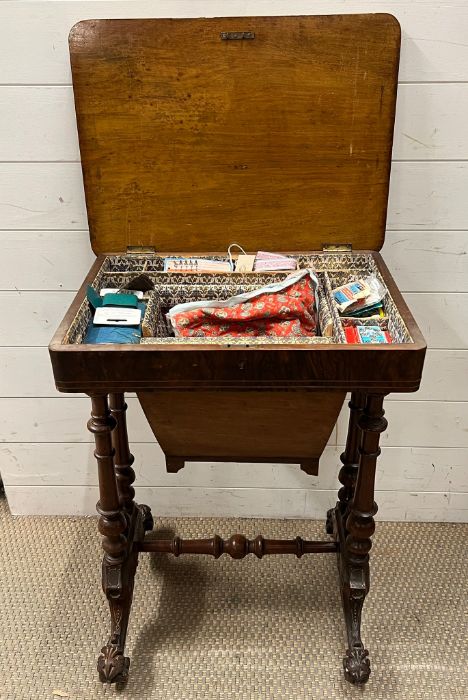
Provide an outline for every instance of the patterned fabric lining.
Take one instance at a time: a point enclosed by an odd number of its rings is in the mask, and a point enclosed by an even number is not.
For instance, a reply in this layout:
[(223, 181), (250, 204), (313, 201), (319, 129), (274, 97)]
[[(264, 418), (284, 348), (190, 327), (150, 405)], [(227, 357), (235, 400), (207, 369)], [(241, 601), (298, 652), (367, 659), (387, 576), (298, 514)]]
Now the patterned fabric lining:
[[(141, 255), (131, 256), (110, 256), (106, 257), (92, 284), (96, 291), (106, 287), (121, 287), (143, 271), (150, 277), (155, 285), (155, 290), (146, 295), (147, 308), (142, 327), (144, 344), (198, 344), (245, 345), (247, 340), (249, 345), (279, 344), (276, 338), (234, 338), (226, 337), (210, 339), (206, 338), (173, 338), (166, 323), (165, 313), (176, 304), (192, 300), (213, 299), (226, 299), (234, 295), (250, 291), (285, 278), (290, 272), (221, 273), (215, 274), (163, 273), (163, 257)], [(343, 326), (350, 322), (340, 319), (331, 293), (332, 289), (354, 279), (374, 273), (384, 282), (371, 255), (366, 253), (312, 253), (294, 256), (298, 261), (298, 268), (311, 267), (316, 271), (319, 281), (319, 317), (320, 329), (328, 330), (329, 336), (280, 339), (280, 344), (305, 344), (346, 343)], [(395, 343), (408, 343), (413, 342), (392, 298), (388, 293), (384, 301), (384, 308), (388, 321), (365, 319), (358, 321), (365, 325), (378, 325), (389, 331)], [(78, 344), (82, 341), (92, 316), (88, 301), (84, 299), (63, 340), (64, 344)]]

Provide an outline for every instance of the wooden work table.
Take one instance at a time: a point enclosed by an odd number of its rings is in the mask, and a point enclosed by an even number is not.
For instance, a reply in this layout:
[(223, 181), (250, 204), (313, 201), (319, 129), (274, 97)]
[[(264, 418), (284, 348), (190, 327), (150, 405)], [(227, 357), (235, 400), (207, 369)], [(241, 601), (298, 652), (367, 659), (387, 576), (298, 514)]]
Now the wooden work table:
[[(243, 556), (249, 555), (337, 553), (348, 642), (344, 663), (345, 677), (353, 683), (366, 683), (371, 668), (360, 630), (362, 606), (369, 589), (369, 555), (375, 524), (374, 480), (381, 433), (387, 429), (382, 400), (391, 392), (411, 392), (419, 389), (426, 346), (421, 334), (378, 251), (384, 241), (400, 39), (399, 25), (393, 17), (382, 14), (291, 17), (257, 17), (175, 20), (91, 20), (78, 23), (69, 34), (78, 129), (92, 246), (98, 257), (49, 346), (57, 390), (89, 394), (92, 406), (88, 429), (94, 434), (99, 478), (99, 530), (104, 540), (103, 585), (111, 610), (111, 634), (97, 662), (101, 681), (125, 681), (130, 663), (124, 649), (139, 552)], [(134, 345), (89, 345), (77, 330), (90, 319), (85, 293), (89, 284), (99, 291), (105, 274), (121, 283), (140, 260), (150, 265), (171, 251), (222, 256), (235, 239), (251, 251), (270, 250), (314, 255), (324, 277), (330, 260), (330, 279), (372, 268), (387, 288), (386, 306), (397, 335), (389, 345), (349, 345), (337, 335), (320, 342), (184, 344), (161, 339)], [(197, 460), (295, 463), (310, 474), (317, 474), (319, 460), (347, 393), (351, 393), (348, 436), (338, 476), (341, 485), (336, 506), (327, 513), (326, 531), (331, 536), (325, 541), (249, 539), (240, 534), (197, 540), (145, 538), (154, 525), (149, 508), (135, 503), (133, 460), (126, 431), (126, 392), (136, 392), (172, 473)], [(334, 258), (330, 244), (350, 257)], [(242, 435), (242, 441), (228, 440), (228, 434)]]

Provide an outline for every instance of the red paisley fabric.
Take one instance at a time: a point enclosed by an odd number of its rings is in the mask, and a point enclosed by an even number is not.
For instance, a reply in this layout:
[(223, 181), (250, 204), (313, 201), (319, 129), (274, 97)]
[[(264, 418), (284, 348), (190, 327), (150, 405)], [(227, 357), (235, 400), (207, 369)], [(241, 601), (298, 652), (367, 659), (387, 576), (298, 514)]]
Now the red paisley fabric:
[(265, 287), (265, 291), (257, 290), (257, 295), (246, 300), (234, 301), (239, 297), (234, 297), (227, 302), (207, 302), (193, 305), (193, 309), (183, 310), (184, 304), (180, 311), (175, 306), (170, 315), (170, 321), (177, 337), (197, 337), (245, 336), (249, 337), (268, 336), (282, 337), (293, 336), (316, 336), (317, 324), (315, 278), (310, 274), (305, 274), (303, 270), (298, 279), (279, 291), (271, 291), (270, 287)]

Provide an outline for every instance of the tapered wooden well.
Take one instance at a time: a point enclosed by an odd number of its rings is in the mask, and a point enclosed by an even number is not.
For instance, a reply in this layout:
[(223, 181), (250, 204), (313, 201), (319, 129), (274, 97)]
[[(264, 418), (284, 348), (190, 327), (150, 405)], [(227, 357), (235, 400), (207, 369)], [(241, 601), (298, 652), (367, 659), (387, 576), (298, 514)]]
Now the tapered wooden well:
[(184, 466), (184, 461), (230, 461), (299, 463), (304, 471), (310, 474), (318, 474), (318, 462), (335, 424), (346, 393), (339, 391), (232, 391), (228, 392), (204, 391), (187, 391), (167, 392), (150, 391), (138, 393), (138, 397), (151, 427), (166, 456), (167, 471), (177, 471)]

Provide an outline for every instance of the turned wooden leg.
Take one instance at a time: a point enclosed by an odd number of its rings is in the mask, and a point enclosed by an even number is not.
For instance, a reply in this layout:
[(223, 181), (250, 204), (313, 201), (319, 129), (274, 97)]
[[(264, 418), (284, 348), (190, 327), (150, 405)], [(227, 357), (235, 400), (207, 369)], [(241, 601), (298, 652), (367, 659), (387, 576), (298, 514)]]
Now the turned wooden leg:
[[(125, 513), (130, 524), (136, 505), (134, 501), (135, 491), (132, 485), (135, 480), (135, 473), (132, 467), (134, 458), (130, 451), (128, 437), (126, 418), (127, 405), (123, 393), (109, 394), (109, 406), (111, 415), (114, 419), (116, 424), (111, 434), (114, 451), (114, 467), (120, 504)], [(146, 506), (139, 505), (140, 510), (144, 511), (143, 523), (146, 531), (152, 530), (154, 525), (150, 509)]]
[[(87, 427), (94, 435), (96, 448), (95, 455), (98, 465), (100, 499), (97, 505), (99, 516), (99, 530), (103, 537), (102, 544), (104, 551), (102, 570), (102, 585), (110, 605), (111, 621), (111, 633), (107, 645), (102, 648), (97, 667), (101, 681), (110, 683), (124, 681), (128, 675), (130, 660), (124, 656), (124, 649), (133, 591), (133, 584), (138, 554), (133, 542), (144, 539), (143, 512), (133, 502), (130, 493), (131, 486), (119, 492), (114, 464), (114, 451), (112, 433), (116, 425), (116, 419), (111, 415), (108, 405), (107, 394), (91, 395), (92, 411)], [(118, 437), (116, 443), (122, 451), (123, 444)], [(123, 483), (128, 481), (124, 480), (119, 483), (121, 488)]]
[(109, 406), (111, 415), (115, 421), (115, 426), (111, 434), (114, 451), (114, 466), (116, 481), (120, 504), (123, 510), (131, 517), (134, 507), (134, 500), (135, 492), (132, 485), (135, 480), (135, 473), (132, 467), (134, 460), (129, 448), (126, 420), (126, 415), (127, 405), (125, 402), (123, 394), (109, 394)]
[[(341, 467), (338, 478), (342, 486), (338, 493), (338, 501), (336, 506), (340, 511), (344, 519), (348, 511), (349, 504), (353, 497), (359, 465), (360, 455), (359, 451), (361, 442), (362, 432), (359, 426), (359, 421), (364, 409), (366, 402), (366, 394), (359, 392), (352, 392), (351, 399), (348, 405), (350, 410), (346, 447), (340, 458), (343, 466)], [(334, 508), (327, 511), (326, 530), (328, 534), (333, 534), (333, 515), (335, 510)]]
[(362, 432), (362, 440), (360, 450), (360, 460), (354, 494), (348, 505), (346, 523), (342, 516), (338, 504), (335, 515), (340, 543), (339, 566), (342, 596), (348, 640), (348, 650), (343, 661), (345, 676), (351, 683), (366, 683), (370, 674), (370, 664), (367, 651), (361, 641), (361, 616), (364, 600), (369, 590), (369, 553), (372, 545), (371, 538), (375, 529), (374, 516), (378, 508), (374, 500), (374, 487), (376, 462), (380, 453), (379, 442), (380, 434), (388, 427), (382, 406), (384, 395), (368, 394), (364, 410), (358, 421), (358, 425)]

